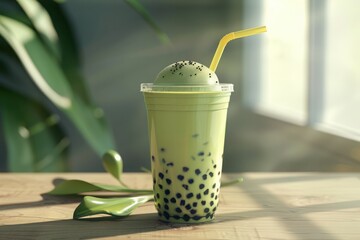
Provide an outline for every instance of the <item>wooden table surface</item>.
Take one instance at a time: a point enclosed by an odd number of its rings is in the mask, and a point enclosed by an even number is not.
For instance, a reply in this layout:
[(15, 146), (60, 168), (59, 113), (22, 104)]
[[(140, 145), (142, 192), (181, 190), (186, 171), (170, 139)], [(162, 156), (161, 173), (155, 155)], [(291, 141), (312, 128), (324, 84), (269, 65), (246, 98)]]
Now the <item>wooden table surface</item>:
[[(246, 179), (244, 183), (221, 189), (220, 202), (215, 220), (211, 223), (194, 225), (186, 224), (169, 224), (158, 221), (156, 212), (152, 202), (147, 203), (136, 210), (131, 216), (123, 218), (101, 217), (84, 220), (72, 220), (72, 213), (81, 200), (81, 196), (66, 197), (42, 195), (53, 188), (53, 183), (60, 178), (67, 179), (81, 179), (93, 182), (115, 184), (114, 180), (106, 173), (13, 174), (3, 172), (0, 176), (0, 239), (119, 239), (123, 238), (130, 239), (287, 239), (360, 239), (360, 174), (296, 173), (248, 173), (240, 174)], [(123, 180), (133, 187), (144, 188), (151, 188), (152, 182), (150, 175), (142, 173), (126, 173)], [(222, 178), (227, 179), (241, 175), (226, 175)]]

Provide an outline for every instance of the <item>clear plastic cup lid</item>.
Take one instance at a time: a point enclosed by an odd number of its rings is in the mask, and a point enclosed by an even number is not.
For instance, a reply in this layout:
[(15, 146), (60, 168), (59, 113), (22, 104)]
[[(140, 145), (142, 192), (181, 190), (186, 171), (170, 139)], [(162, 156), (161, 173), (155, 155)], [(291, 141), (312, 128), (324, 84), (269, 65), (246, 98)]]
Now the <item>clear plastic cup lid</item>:
[(233, 84), (219, 84), (199, 85), (171, 85), (161, 84), (147, 83), (143, 83), (142, 82), (140, 91), (143, 92), (233, 92)]

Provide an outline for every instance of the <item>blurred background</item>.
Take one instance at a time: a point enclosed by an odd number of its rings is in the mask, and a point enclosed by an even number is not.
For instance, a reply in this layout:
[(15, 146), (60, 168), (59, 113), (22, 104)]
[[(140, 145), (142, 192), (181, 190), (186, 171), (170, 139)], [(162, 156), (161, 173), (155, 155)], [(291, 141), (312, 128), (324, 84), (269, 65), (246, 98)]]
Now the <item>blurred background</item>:
[[(74, 33), (81, 60), (81, 72), (94, 103), (103, 109), (106, 119), (114, 138), (115, 146), (123, 158), (125, 171), (139, 171), (141, 167), (150, 168), (146, 111), (142, 95), (139, 91), (140, 83), (153, 81), (159, 71), (169, 64), (181, 60), (192, 60), (209, 65), (220, 38), (227, 33), (247, 28), (267, 25), (267, 33), (228, 43), (216, 72), (221, 82), (235, 84), (235, 91), (232, 95), (228, 114), (227, 131), (224, 153), (224, 172), (255, 171), (360, 171), (360, 114), (358, 109), (360, 105), (360, 48), (357, 44), (360, 40), (359, 17), (356, 10), (360, 8), (360, 2), (354, 0), (308, 1), (294, 0), (290, 1), (278, 0), (271, 1), (235, 0), (168, 1), (162, 0), (145, 1), (141, 2), (156, 23), (169, 36), (170, 44), (164, 44), (144, 20), (122, 0), (91, 0), (83, 1), (66, 1), (62, 5)], [(68, 171), (103, 171), (99, 156), (69, 120), (63, 120), (61, 127), (68, 136), (70, 144), (67, 148)], [(9, 171), (8, 152), (4, 134), (0, 134), (0, 171)], [(5, 131), (3, 123), (0, 133)], [(0, 117), (6, 115), (1, 110)]]

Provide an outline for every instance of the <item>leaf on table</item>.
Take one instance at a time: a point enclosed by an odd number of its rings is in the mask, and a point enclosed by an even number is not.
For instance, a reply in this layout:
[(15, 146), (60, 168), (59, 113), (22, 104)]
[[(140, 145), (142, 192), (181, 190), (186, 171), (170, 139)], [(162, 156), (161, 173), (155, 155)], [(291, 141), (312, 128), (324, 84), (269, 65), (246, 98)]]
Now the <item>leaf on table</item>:
[(117, 152), (113, 150), (109, 150), (103, 155), (102, 159), (103, 165), (107, 172), (108, 172), (116, 179), (121, 183), (121, 177), (123, 170), (123, 162), (121, 157), (118, 152)]
[(122, 186), (118, 186), (103, 184), (91, 183), (81, 180), (65, 180), (65, 181), (56, 186), (52, 191), (48, 192), (48, 194), (55, 195), (67, 195), (83, 193), (87, 192), (104, 191), (118, 192), (129, 193), (152, 193), (153, 191), (149, 189), (133, 189)]
[(153, 195), (147, 195), (143, 196), (132, 197), (116, 198), (109, 198), (107, 199), (88, 196), (84, 197), (81, 203), (75, 210), (73, 216), (74, 219), (79, 219), (84, 217), (89, 216), (100, 214), (109, 214), (107, 215), (122, 217), (130, 215), (137, 207), (153, 199)]

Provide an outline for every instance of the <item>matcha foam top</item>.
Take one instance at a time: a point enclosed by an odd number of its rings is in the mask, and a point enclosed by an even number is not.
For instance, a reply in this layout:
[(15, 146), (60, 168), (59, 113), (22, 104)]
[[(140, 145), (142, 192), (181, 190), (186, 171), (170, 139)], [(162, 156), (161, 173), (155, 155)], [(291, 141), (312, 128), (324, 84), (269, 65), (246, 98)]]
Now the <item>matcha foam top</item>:
[(144, 92), (233, 92), (233, 84), (220, 84), (216, 74), (211, 70), (207, 67), (200, 63), (193, 61), (179, 61), (168, 66), (161, 70), (155, 79), (154, 83), (145, 83), (141, 84), (141, 91)]

